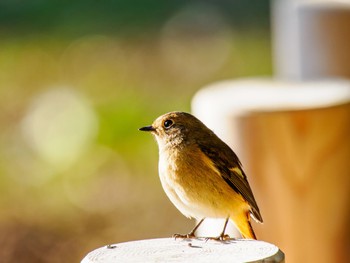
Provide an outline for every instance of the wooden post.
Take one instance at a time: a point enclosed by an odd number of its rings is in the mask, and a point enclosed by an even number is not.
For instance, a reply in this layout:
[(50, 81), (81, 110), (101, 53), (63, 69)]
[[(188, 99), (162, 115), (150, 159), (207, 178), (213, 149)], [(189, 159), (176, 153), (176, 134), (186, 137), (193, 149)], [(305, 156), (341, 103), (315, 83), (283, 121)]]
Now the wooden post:
[(80, 263), (97, 263), (136, 262), (218, 262), (216, 263), (225, 262), (272, 262), (284, 262), (284, 254), (276, 246), (262, 241), (248, 240), (237, 240), (217, 241), (201, 239), (185, 239), (164, 238), (160, 239), (155, 239), (135, 241), (128, 242), (111, 245), (96, 249), (88, 254)]
[(253, 224), (259, 238), (278, 245), (286, 254), (289, 262), (350, 262), (349, 248), (350, 244), (349, 232), (350, 202), (350, 81), (286, 82), (264, 79), (249, 79), (217, 83), (201, 90), (195, 97), (192, 105), (193, 113), (202, 120), (216, 133), (229, 144), (240, 157), (264, 219), (264, 225)]

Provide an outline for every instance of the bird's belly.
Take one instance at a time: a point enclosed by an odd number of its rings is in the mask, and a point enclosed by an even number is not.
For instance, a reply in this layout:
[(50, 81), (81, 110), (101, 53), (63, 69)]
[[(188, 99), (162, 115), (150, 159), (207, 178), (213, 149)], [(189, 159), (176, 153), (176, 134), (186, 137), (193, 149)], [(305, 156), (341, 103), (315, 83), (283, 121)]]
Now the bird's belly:
[(208, 171), (203, 171), (199, 168), (194, 170), (188, 169), (184, 170), (168, 166), (163, 168), (161, 164), (159, 166), (159, 173), (161, 182), (164, 190), (169, 198), (179, 211), (187, 217), (197, 218), (198, 219), (206, 217), (221, 218), (231, 216), (236, 212), (241, 212), (242, 209), (248, 209), (248, 207), (242, 196), (233, 191), (229, 186), (218, 174), (212, 173), (208, 173)]

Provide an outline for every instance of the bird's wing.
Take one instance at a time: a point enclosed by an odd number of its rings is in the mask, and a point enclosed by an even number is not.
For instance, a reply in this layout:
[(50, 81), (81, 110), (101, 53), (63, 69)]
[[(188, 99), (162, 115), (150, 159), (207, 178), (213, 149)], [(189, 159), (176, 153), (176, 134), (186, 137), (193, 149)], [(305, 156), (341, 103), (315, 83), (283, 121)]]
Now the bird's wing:
[(251, 208), (251, 212), (254, 218), (259, 222), (263, 222), (263, 220), (251, 189), (248, 182), (247, 178), (242, 168), (242, 166), (237, 156), (231, 149), (231, 148), (224, 143), (220, 139), (220, 147), (214, 147), (217, 145), (210, 145), (198, 144), (199, 147), (204, 154), (211, 160), (213, 164), (217, 169), (219, 171), (220, 175), (231, 188), (242, 195), (243, 198), (247, 201)]

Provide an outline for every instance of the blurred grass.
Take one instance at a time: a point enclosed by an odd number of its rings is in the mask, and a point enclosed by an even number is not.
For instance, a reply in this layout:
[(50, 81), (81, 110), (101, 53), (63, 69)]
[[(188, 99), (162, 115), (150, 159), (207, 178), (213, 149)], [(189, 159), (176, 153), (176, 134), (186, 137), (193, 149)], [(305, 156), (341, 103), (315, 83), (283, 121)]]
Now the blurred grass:
[[(72, 34), (70, 30), (62, 29), (75, 21), (63, 21), (59, 28), (39, 20), (30, 23), (26, 26), (21, 24), (45, 7), (44, 1), (34, 1), (31, 11), (25, 16), (26, 11), (20, 7), (3, 2), (1, 6), (12, 12), (6, 14), (0, 7), (0, 39), (0, 212), (0, 257), (3, 262), (78, 262), (89, 250), (111, 243), (146, 238), (169, 236), (175, 232), (187, 232), (192, 223), (183, 217), (170, 203), (161, 189), (157, 174), (157, 146), (151, 136), (139, 132), (137, 128), (149, 124), (159, 115), (172, 110), (190, 111), (190, 102), (194, 93), (206, 84), (223, 79), (257, 75), (270, 75), (271, 69), (269, 31), (249, 25), (243, 29), (231, 28), (232, 44), (222, 65), (208, 74), (197, 74), (201, 67), (172, 69), (164, 57), (161, 32), (152, 29), (141, 33), (125, 34), (116, 34), (94, 28), (86, 31), (86, 23), (80, 34)], [(28, 142), (23, 134), (23, 120), (39, 95), (61, 87), (72, 90), (86, 101), (98, 120), (98, 130), (83, 153), (69, 166), (64, 169), (58, 169), (49, 164)], [(160, 28), (174, 10), (174, 6), (168, 5), (165, 12), (154, 24)], [(12, 19), (18, 15), (24, 19), (17, 21), (16, 33), (10, 33)], [(73, 11), (62, 4), (58, 11), (66, 14)], [(57, 6), (52, 5), (45, 17), (53, 13)], [(133, 16), (143, 18), (149, 15), (135, 12)], [(139, 1), (139, 10), (148, 10), (146, 6)], [(107, 19), (98, 28), (104, 28), (104, 24), (114, 24)], [(120, 18), (125, 25), (132, 19)], [(165, 7), (154, 3), (158, 11)], [(69, 32), (61, 37), (61, 30)], [(100, 13), (109, 12), (105, 7)], [(20, 35), (21, 29), (28, 33)], [(57, 16), (56, 23), (63, 17)], [(97, 11), (90, 7), (92, 14)], [(200, 56), (197, 61), (205, 61)], [(210, 52), (216, 52), (214, 46)], [(83, 12), (84, 16), (91, 14)]]

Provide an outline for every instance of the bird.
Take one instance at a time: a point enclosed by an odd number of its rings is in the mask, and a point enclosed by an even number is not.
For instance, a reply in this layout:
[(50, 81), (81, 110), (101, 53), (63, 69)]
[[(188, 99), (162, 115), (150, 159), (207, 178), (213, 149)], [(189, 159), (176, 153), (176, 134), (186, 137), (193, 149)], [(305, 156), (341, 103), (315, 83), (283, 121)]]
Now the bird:
[(157, 142), (159, 150), (159, 158), (158, 167), (161, 184), (167, 196), (177, 209), (186, 217), (196, 219), (199, 223), (187, 234), (174, 234), (174, 238), (195, 238), (197, 229), (206, 218), (225, 218), (224, 228), (218, 237), (206, 237), (211, 239), (222, 240), (230, 238), (225, 232), (228, 221), (231, 220), (239, 231), (242, 237), (246, 239), (257, 239), (251, 224), (251, 218), (260, 223), (264, 222), (239, 158), (232, 149), (211, 130), (197, 118), (189, 113), (177, 111), (173, 111), (160, 116), (151, 125), (140, 128), (139, 130), (149, 132), (153, 134)]

